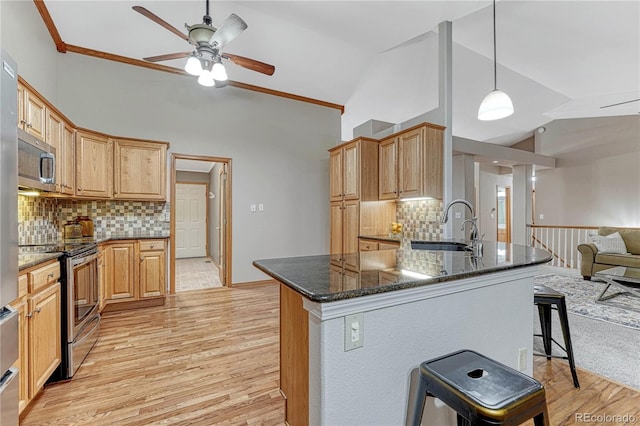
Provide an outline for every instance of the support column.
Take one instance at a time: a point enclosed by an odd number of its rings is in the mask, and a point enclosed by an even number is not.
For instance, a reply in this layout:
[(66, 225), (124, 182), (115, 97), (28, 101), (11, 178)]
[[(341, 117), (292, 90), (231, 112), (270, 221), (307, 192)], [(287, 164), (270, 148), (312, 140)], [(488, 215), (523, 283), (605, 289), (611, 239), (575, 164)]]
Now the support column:
[[(443, 124), (446, 128), (443, 136), (444, 140), (443, 151), (443, 197), (444, 205), (452, 200), (453, 191), (452, 132), (452, 21), (445, 21), (440, 23), (438, 27), (439, 35), (439, 108), (443, 116)], [(452, 237), (452, 224), (450, 220), (444, 227), (444, 238)]]
[(532, 224), (532, 187), (533, 165), (518, 165), (513, 167), (512, 198), (512, 226), (511, 235), (513, 244), (517, 244), (528, 245), (526, 224)]

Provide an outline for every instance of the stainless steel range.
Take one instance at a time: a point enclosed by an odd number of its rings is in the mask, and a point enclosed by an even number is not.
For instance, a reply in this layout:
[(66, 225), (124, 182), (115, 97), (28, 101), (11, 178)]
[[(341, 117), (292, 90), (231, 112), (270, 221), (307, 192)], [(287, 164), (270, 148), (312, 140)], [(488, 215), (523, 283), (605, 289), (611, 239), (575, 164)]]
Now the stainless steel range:
[(95, 242), (83, 242), (79, 243), (53, 244), (29, 246), (21, 246), (21, 252), (62, 252), (61, 262), (62, 274), (62, 316), (61, 320), (62, 352), (61, 366), (51, 379), (53, 381), (71, 379), (97, 341), (100, 323), (99, 304), (98, 263), (98, 250)]

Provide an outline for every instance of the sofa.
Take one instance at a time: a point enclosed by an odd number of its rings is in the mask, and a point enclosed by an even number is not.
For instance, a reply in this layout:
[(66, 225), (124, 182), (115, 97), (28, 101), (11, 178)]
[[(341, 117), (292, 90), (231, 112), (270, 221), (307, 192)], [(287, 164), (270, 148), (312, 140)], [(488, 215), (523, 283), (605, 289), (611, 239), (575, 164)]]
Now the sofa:
[[(596, 243), (593, 242), (581, 244), (577, 247), (581, 255), (580, 271), (585, 280), (590, 280), (595, 273), (602, 270), (618, 266), (633, 267), (640, 268), (640, 229), (607, 227), (599, 227), (597, 235), (601, 237), (609, 237), (618, 232), (624, 243), (627, 253), (623, 254), (618, 250), (606, 251), (599, 250)], [(595, 237), (598, 242), (602, 242), (603, 238)]]

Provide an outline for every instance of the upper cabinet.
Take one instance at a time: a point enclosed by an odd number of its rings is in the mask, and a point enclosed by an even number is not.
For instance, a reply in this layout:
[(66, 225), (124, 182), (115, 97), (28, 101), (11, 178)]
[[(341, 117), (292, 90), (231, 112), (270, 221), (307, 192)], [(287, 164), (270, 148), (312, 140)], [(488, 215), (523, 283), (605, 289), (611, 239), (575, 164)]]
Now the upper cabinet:
[(379, 162), (380, 172), (379, 199), (386, 200), (420, 197), (428, 197), (441, 199), (443, 195), (443, 127), (430, 124), (423, 124), (391, 136), (380, 143), (380, 158)]
[(162, 143), (117, 139), (114, 142), (114, 199), (164, 200), (166, 196), (166, 159), (167, 145)]
[(378, 199), (378, 141), (365, 138), (359, 138), (349, 142), (330, 149), (330, 201), (352, 200), (369, 201)]
[(61, 194), (75, 195), (75, 132), (71, 125), (60, 117), (56, 112), (49, 108), (46, 108), (46, 142), (51, 145), (56, 149), (56, 191)]
[(94, 198), (112, 198), (113, 194), (113, 143), (111, 139), (105, 136), (85, 131), (78, 131), (76, 135), (76, 195), (81, 196), (86, 196)]
[(43, 99), (38, 96), (21, 83), (18, 83), (18, 126), (28, 132), (40, 139), (45, 141), (46, 135), (46, 105)]

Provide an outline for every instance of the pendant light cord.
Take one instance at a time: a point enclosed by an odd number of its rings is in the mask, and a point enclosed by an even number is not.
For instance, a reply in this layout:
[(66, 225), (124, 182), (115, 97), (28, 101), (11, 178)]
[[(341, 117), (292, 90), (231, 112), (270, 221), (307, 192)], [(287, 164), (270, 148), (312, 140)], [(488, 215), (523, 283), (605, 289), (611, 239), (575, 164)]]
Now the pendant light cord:
[(494, 90), (497, 90), (497, 69), (496, 48), (496, 19), (495, 4), (495, 0), (493, 0), (493, 37), (494, 69)]

